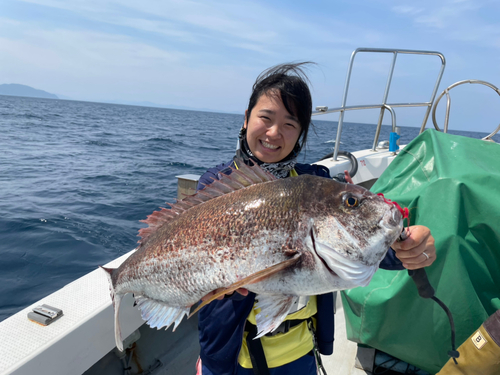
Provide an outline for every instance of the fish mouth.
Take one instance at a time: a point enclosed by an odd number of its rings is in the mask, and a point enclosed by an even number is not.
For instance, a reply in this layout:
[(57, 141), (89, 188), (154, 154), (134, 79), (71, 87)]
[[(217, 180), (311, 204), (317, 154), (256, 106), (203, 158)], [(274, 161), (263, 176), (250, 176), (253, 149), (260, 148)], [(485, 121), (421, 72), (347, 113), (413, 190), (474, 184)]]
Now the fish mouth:
[(352, 287), (359, 286), (367, 286), (378, 267), (378, 263), (375, 265), (369, 265), (361, 263), (359, 260), (352, 260), (340, 254), (326, 244), (316, 241), (314, 234), (313, 228), (311, 228), (310, 235), (314, 251), (325, 267), (332, 275), (349, 283)]
[(390, 231), (396, 230), (399, 234), (402, 229), (403, 225), (403, 216), (399, 210), (394, 206), (390, 210), (385, 212), (382, 216), (379, 222), (379, 226), (386, 229)]
[(408, 208), (403, 208), (396, 202), (394, 202), (389, 199), (385, 198), (382, 193), (378, 193), (376, 196), (382, 201), (391, 206), (391, 209), (383, 215), (379, 223), (379, 225), (383, 226), (384, 228), (389, 229), (393, 227), (398, 227), (398, 226), (402, 228), (402, 223), (404, 218), (408, 218)]

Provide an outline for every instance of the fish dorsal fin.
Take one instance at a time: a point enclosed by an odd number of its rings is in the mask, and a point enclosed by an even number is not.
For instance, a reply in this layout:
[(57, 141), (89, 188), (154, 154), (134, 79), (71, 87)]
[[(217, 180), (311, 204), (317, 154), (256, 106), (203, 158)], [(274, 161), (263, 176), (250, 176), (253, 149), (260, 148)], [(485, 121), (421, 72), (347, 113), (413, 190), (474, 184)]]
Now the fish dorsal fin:
[(278, 179), (273, 175), (266, 171), (256, 164), (249, 166), (245, 164), (243, 160), (238, 158), (234, 162), (238, 169), (230, 166), (232, 173), (228, 175), (220, 173), (220, 180), (212, 178), (213, 182), (207, 185), (201, 190), (197, 191), (194, 195), (188, 196), (181, 200), (178, 200), (174, 203), (167, 203), (171, 208), (163, 208), (159, 211), (155, 211), (144, 220), (140, 220), (149, 226), (138, 231), (141, 238), (137, 243), (145, 243), (148, 237), (157, 230), (157, 228), (168, 222), (174, 220), (185, 211), (191, 208), (214, 198), (243, 189), (249, 186)]

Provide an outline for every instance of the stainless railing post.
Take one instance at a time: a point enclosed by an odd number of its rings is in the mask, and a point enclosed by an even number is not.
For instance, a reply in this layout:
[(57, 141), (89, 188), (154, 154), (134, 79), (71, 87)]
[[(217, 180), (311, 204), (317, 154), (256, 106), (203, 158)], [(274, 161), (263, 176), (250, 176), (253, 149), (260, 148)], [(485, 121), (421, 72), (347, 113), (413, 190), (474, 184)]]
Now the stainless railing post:
[(434, 87), (432, 92), (430, 101), (428, 103), (428, 107), (424, 116), (423, 122), (421, 126), (419, 134), (423, 132), (425, 129), (430, 112), (436, 96), (445, 67), (446, 63), (445, 56), (440, 53), (436, 53), (437, 56), (441, 58), (441, 62), (442, 62), (440, 71)]
[(444, 129), (444, 133), (447, 133), (448, 131), (449, 117), (451, 106), (451, 97), (449, 93), (449, 90), (444, 90), (446, 91), (447, 101), (445, 118)]
[[(420, 132), (424, 130), (443, 74), (445, 69), (446, 61), (444, 57), (441, 53), (434, 51), (403, 50), (399, 49), (368, 48), (358, 48), (352, 53), (347, 73), (341, 107), (330, 109), (327, 107), (317, 107), (322, 109), (312, 115), (326, 114), (340, 112), (339, 117), (336, 139), (333, 155), (333, 159), (337, 160), (340, 144), (345, 112), (349, 110), (367, 109), (380, 108), (380, 113), (372, 149), (375, 151), (377, 146), (385, 110), (387, 109), (391, 111), (393, 126), (393, 132), (395, 127), (395, 113), (394, 108), (399, 107), (427, 107), (421, 127)], [(426, 102), (404, 103), (392, 103), (388, 104), (387, 101), (398, 54), (407, 54), (430, 55), (438, 56), (441, 60), (441, 67), (435, 84), (432, 92), (430, 101)], [(392, 53), (393, 57), (383, 99), (381, 104), (346, 106), (348, 93), (353, 67), (355, 56), (360, 52)]]
[(397, 57), (397, 51), (393, 51), (393, 57), (390, 69), (383, 98), (382, 105), (377, 126), (374, 140), (373, 144), (372, 151), (376, 151), (376, 147), (377, 147), (381, 129), (384, 113), (385, 108), (392, 80), (395, 65)]
[[(341, 108), (345, 108), (347, 99), (348, 92), (354, 59), (359, 49), (356, 49), (351, 55), (351, 57), (348, 69), (346, 80), (344, 87), (344, 92), (342, 100)], [(341, 135), (343, 123), (344, 114), (344, 110), (341, 110), (339, 117), (337, 134), (336, 139), (333, 156), (333, 160), (337, 160), (339, 149)]]
[[(447, 96), (447, 104), (445, 116), (444, 129), (443, 128), (444, 133), (447, 133), (448, 129), (449, 116), (451, 104), (451, 99), (449, 91), (453, 88), (460, 85), (468, 83), (471, 84), (479, 84), (484, 85), (493, 89), (500, 97), (500, 89), (488, 82), (480, 80), (470, 79), (472, 80), (467, 80), (459, 81), (451, 85), (444, 90), (436, 100), (432, 109), (432, 118), (434, 126), (436, 130), (441, 131), (441, 130), (437, 124), (436, 117), (436, 110), (442, 97), (445, 95)], [(500, 124), (493, 132), (486, 137), (483, 138), (483, 140), (487, 139), (491, 139), (496, 133), (500, 131)]]

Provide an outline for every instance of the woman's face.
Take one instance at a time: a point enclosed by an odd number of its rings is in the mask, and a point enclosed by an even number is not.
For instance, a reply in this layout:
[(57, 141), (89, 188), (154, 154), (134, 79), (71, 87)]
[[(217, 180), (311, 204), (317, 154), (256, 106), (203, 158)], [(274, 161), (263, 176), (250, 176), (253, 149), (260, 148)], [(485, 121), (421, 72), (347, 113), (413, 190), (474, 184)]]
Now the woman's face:
[(261, 96), (252, 110), (248, 122), (246, 119), (244, 126), (247, 130), (247, 142), (252, 153), (261, 161), (267, 163), (273, 163), (281, 161), (290, 154), (296, 144), (301, 133), (301, 127), (297, 118), (289, 113), (286, 109), (281, 99), (280, 93), (269, 93)]

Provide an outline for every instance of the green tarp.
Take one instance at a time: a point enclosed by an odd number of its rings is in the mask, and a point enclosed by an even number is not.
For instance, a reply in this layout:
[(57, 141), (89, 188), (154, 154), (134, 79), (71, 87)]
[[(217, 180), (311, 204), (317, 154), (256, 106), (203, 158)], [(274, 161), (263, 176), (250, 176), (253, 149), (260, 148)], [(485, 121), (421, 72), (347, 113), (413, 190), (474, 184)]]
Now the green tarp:
[[(436, 241), (437, 259), (432, 266), (426, 268), (429, 279), (436, 292), (436, 296), (450, 308), (455, 322), (457, 347), (463, 342), (494, 312), (500, 308), (500, 145), (479, 140), (427, 130), (404, 148), (390, 165), (371, 190), (384, 193), (385, 197), (409, 208), (411, 225), (419, 224), (429, 227)], [(431, 373), (438, 372), (448, 359), (447, 353), (451, 348), (450, 327), (445, 311), (432, 300), (419, 297), (415, 285), (406, 271), (392, 271), (378, 270), (369, 286), (342, 292), (342, 300), (344, 305), (349, 339), (383, 351)]]

